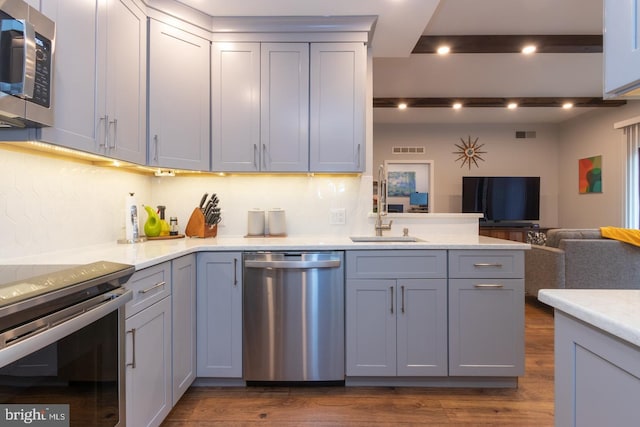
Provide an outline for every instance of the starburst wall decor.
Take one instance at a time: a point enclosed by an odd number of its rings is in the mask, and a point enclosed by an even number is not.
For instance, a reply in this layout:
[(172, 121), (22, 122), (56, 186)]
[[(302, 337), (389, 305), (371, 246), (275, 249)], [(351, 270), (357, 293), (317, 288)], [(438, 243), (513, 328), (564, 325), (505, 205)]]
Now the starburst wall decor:
[(485, 154), (488, 152), (479, 150), (485, 145), (483, 144), (478, 144), (479, 137), (476, 137), (472, 143), (470, 135), (466, 141), (461, 137), (462, 145), (454, 144), (459, 150), (452, 153), (460, 155), (456, 160), (457, 161), (462, 160), (461, 169), (467, 163), (470, 170), (472, 163), (477, 167), (479, 167), (478, 160), (484, 161), (480, 154)]

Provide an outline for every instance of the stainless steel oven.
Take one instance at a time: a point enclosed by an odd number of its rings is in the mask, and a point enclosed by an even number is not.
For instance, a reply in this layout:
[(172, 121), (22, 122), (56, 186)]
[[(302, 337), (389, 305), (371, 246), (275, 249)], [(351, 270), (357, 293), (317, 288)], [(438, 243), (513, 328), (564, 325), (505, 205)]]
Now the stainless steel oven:
[(135, 271), (133, 266), (102, 261), (81, 266), (69, 267), (33, 277), (18, 279), (14, 270), (21, 271), (26, 267), (0, 266), (0, 271), (14, 280), (0, 285), (0, 425), (5, 425), (9, 418), (29, 417), (51, 406), (62, 410), (44, 415), (66, 418), (69, 426), (125, 426), (124, 304), (132, 298), (131, 291), (122, 287)]

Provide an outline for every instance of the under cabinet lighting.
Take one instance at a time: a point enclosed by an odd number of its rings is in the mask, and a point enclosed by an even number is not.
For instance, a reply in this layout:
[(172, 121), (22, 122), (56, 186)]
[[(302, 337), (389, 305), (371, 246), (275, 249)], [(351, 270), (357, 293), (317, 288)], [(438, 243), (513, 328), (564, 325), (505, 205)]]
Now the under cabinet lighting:
[(402, 103), (398, 104), (398, 109), (403, 110), (405, 110), (407, 108), (407, 104), (405, 103)]
[(452, 108), (457, 110), (462, 108), (462, 103), (457, 102), (452, 105)]
[(534, 45), (527, 45), (522, 48), (522, 53), (525, 54), (531, 54), (535, 52), (536, 50), (536, 46)]
[(441, 46), (437, 48), (437, 53), (441, 55), (445, 55), (450, 53), (450, 47), (448, 46)]
[(562, 105), (563, 110), (564, 109), (569, 109), (573, 108), (573, 103), (569, 102), (567, 102)]
[(517, 109), (518, 105), (517, 103), (513, 102), (512, 102), (507, 105), (508, 110), (509, 109)]

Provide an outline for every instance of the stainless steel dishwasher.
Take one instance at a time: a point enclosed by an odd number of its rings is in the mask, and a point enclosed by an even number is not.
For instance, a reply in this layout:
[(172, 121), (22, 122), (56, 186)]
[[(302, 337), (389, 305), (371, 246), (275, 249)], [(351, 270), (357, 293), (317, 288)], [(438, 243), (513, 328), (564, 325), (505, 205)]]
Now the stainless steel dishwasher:
[(344, 252), (250, 252), (243, 255), (243, 378), (250, 386), (252, 382), (335, 382), (344, 381)]

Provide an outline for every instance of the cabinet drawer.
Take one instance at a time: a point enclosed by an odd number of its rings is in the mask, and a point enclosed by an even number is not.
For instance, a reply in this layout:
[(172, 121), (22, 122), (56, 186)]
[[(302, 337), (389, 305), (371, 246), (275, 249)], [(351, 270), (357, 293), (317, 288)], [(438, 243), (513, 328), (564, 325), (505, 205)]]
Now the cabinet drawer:
[(434, 278), (446, 278), (446, 251), (442, 250), (367, 250), (365, 251), (348, 251), (346, 257), (346, 274), (348, 278)]
[(487, 251), (489, 250), (451, 250), (449, 253), (449, 278), (524, 278), (524, 252), (521, 250)]
[(125, 316), (128, 317), (135, 314), (171, 294), (171, 265), (169, 261), (161, 264), (135, 272), (125, 286), (133, 291), (133, 299), (125, 305)]

